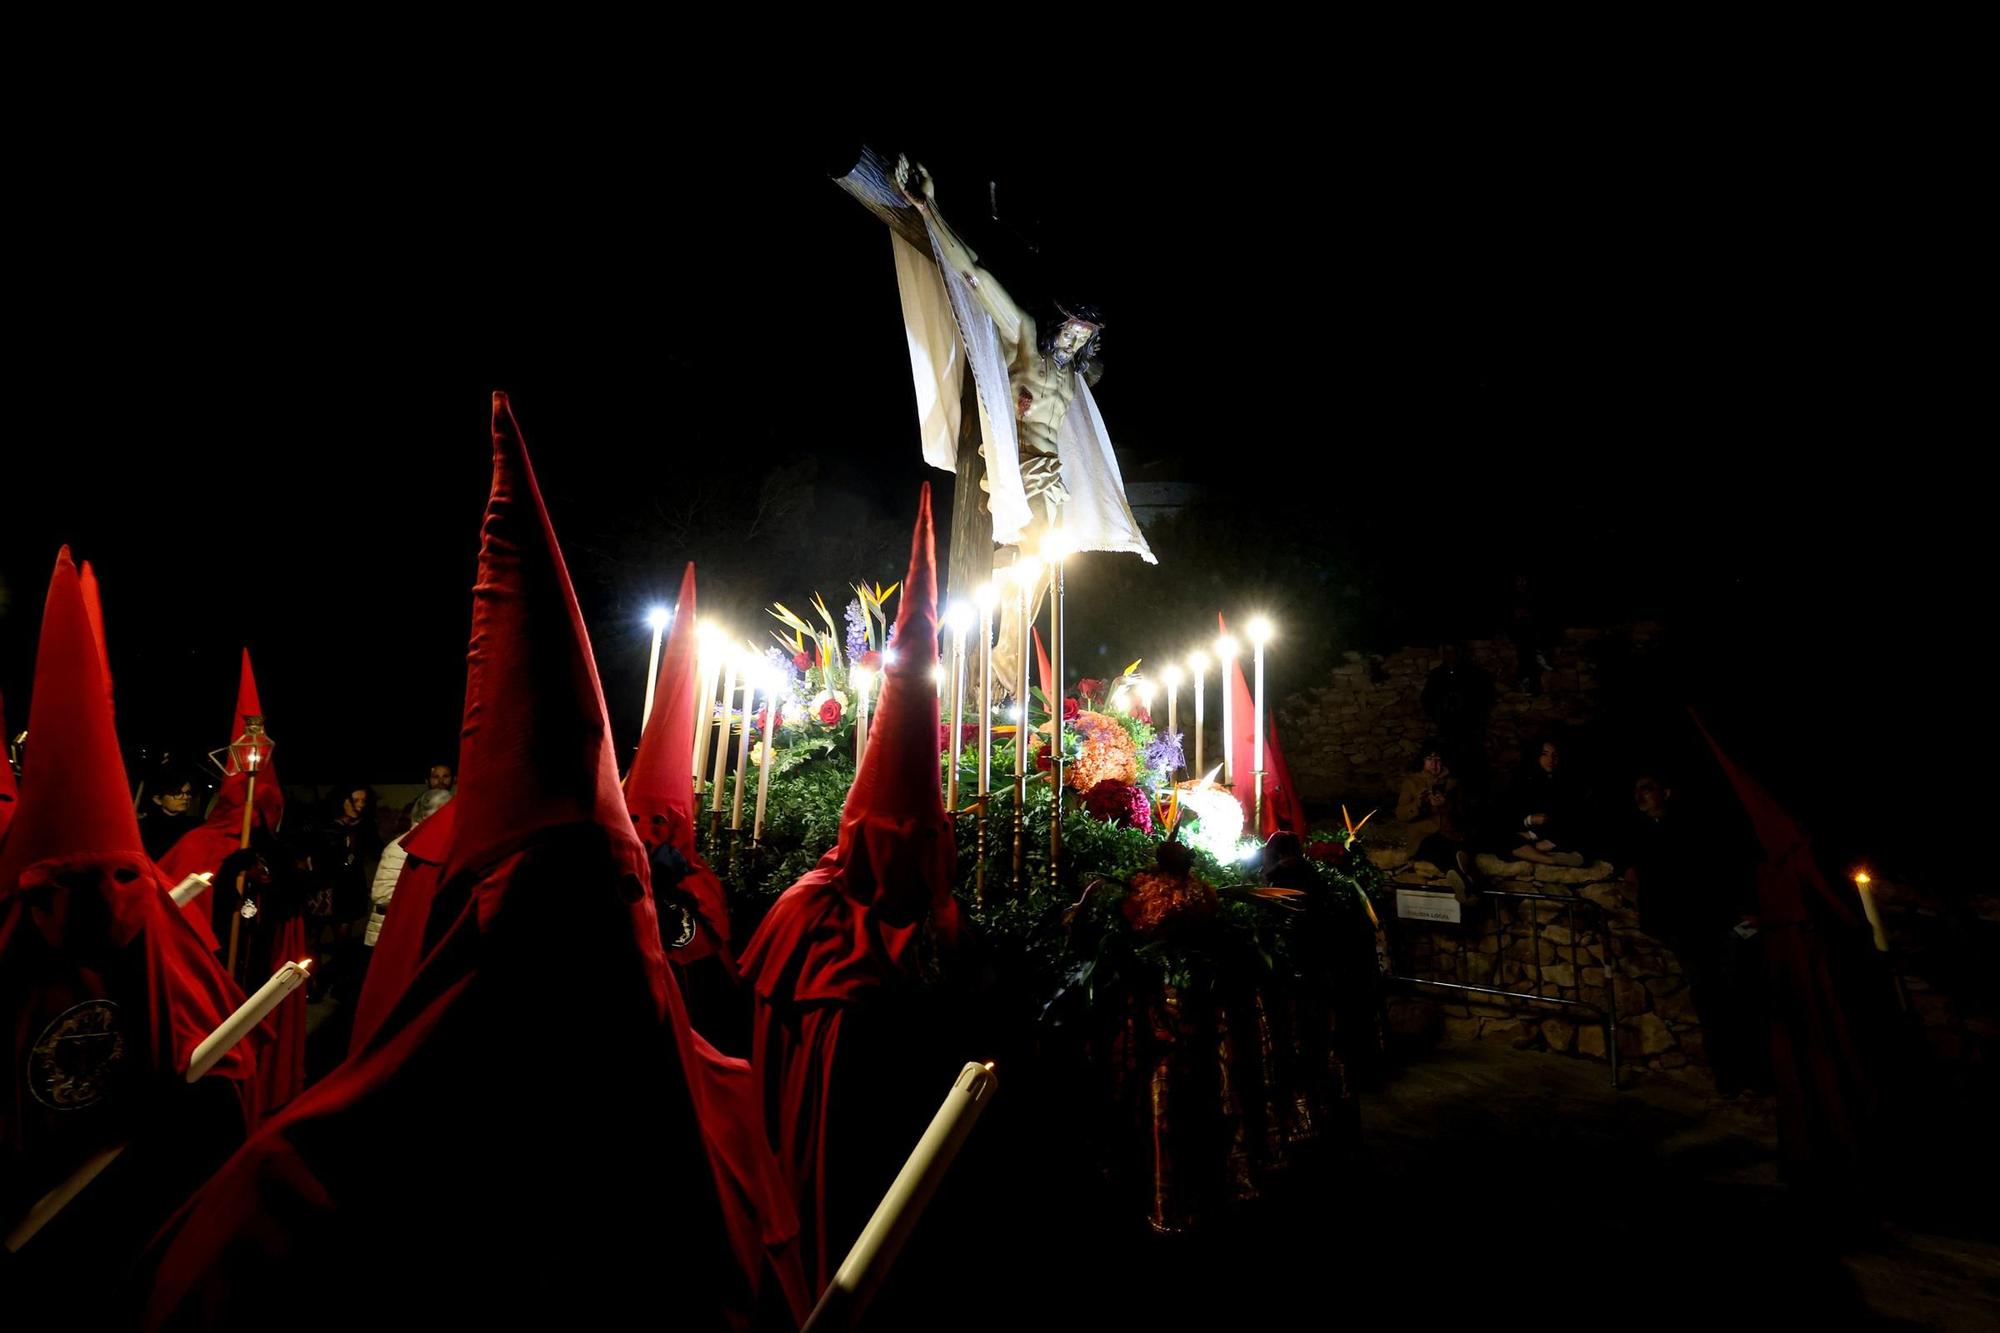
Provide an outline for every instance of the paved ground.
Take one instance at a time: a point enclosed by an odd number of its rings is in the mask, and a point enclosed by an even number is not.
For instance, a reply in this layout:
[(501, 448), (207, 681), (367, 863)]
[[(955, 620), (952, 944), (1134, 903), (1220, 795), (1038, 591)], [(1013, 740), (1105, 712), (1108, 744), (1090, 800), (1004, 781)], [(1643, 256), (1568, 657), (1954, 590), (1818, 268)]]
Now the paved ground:
[(1061, 1111), (1016, 1098), (1014, 1122), (1000, 1115), (1006, 1088), (980, 1132), (994, 1131), (909, 1253), (903, 1289), (884, 1297), (885, 1326), (918, 1328), (1337, 1328), (1359, 1321), (1409, 1328), (1688, 1327), (1691, 1320), (1807, 1328), (1887, 1327), (2000, 1328), (2000, 1241), (1985, 1188), (1914, 1190), (1857, 1220), (1822, 1202), (1806, 1203), (1779, 1181), (1768, 1107), (1722, 1100), (1656, 1075), (1613, 1093), (1599, 1064), (1477, 1044), (1411, 1055), (1383, 1088), (1363, 1100), (1363, 1144), (1355, 1159), (1301, 1172), (1268, 1199), (1194, 1236), (1161, 1241), (1119, 1213), (1066, 1149)]
[[(1486, 1043), (1406, 1052), (1384, 1087), (1361, 1098), (1361, 1144), (1352, 1158), (1307, 1164), (1252, 1204), (1190, 1236), (1159, 1239), (1107, 1191), (1086, 1157), (1084, 1111), (1018, 1077), (1008, 1081), (878, 1306), (875, 1327), (923, 1329), (1139, 1330), (1344, 1327), (1356, 1321), (1413, 1329), (1688, 1328), (1690, 1321), (1796, 1328), (2000, 1328), (2000, 1180), (1990, 1146), (1996, 1127), (1964, 1113), (1938, 1115), (1912, 1132), (1888, 1199), (1858, 1210), (1802, 1198), (1780, 1181), (1769, 1104), (1716, 1099), (1701, 1082), (1640, 1074), (1614, 1093), (1600, 1064)], [(333, 1018), (332, 1006), (313, 1006), (312, 1027)]]

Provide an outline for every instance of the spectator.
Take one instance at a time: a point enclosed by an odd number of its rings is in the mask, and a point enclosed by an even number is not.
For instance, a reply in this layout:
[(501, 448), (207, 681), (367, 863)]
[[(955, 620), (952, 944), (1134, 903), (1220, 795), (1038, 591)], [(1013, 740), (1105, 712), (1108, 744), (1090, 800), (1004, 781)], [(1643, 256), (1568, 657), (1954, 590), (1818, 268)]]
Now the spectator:
[(306, 832), (303, 846), (310, 860), (314, 888), (310, 908), (313, 950), (323, 964), (313, 971), (315, 998), (335, 990), (350, 1001), (357, 993), (350, 984), (358, 984), (360, 937), (365, 931), (368, 903), (369, 874), (380, 851), (372, 818), (376, 797), (373, 789), (360, 783), (339, 788), (334, 809)]
[(1625, 876), (1637, 895), (1642, 929), (1673, 950), (1688, 980), (1690, 996), (1703, 1027), (1706, 1049), (1719, 1093), (1725, 1096), (1768, 1086), (1768, 1026), (1764, 1001), (1762, 942), (1753, 910), (1753, 880), (1720, 839), (1678, 807), (1671, 786), (1656, 772), (1641, 772), (1634, 784), (1635, 817)]
[(1461, 901), (1477, 891), (1478, 874), (1474, 861), (1477, 849), (1465, 794), (1438, 744), (1427, 745), (1422, 768), (1404, 778), (1396, 810), (1398, 820), (1409, 827), (1413, 842), (1412, 857), (1445, 868), (1447, 882)]
[(149, 782), (141, 800), (138, 821), (143, 846), (147, 856), (157, 861), (186, 833), (201, 825), (203, 816), (194, 809), (202, 794), (189, 774), (177, 767), (167, 767), (158, 771)]
[[(384, 848), (370, 888), (371, 912), (364, 936), (364, 946), (371, 950), (375, 945), (398, 879), (406, 861), (404, 848), (405, 834), (394, 839)], [(412, 827), (434, 813), (453, 798), (453, 790), (448, 785), (429, 787), (412, 805)]]
[(1561, 743), (1554, 738), (1544, 739), (1536, 749), (1534, 761), (1525, 767), (1510, 800), (1506, 824), (1495, 850), (1513, 859), (1553, 865), (1580, 866), (1589, 860), (1582, 850), (1588, 806), (1587, 795), (1572, 772), (1564, 767)]

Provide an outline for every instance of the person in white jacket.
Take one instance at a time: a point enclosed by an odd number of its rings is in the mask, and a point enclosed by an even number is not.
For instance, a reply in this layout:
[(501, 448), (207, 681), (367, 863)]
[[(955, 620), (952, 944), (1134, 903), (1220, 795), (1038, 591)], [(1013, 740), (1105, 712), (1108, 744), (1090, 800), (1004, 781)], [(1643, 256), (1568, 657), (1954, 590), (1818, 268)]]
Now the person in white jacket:
[[(407, 831), (390, 842), (383, 850), (370, 890), (372, 909), (365, 931), (364, 944), (371, 948), (376, 945), (395, 886), (407, 859), (403, 844), (408, 835)], [(414, 803), (411, 811), (412, 829), (452, 799), (454, 792), (452, 788), (431, 788), (422, 793)]]

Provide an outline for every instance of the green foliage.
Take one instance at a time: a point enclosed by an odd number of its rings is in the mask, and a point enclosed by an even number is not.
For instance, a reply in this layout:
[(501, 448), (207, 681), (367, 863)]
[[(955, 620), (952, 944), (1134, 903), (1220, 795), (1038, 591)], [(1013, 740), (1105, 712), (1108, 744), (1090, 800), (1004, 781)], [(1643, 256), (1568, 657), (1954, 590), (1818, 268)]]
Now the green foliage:
[[(954, 892), (1024, 1003), (1051, 1022), (1069, 1022), (1126, 987), (1168, 983), (1187, 991), (1234, 987), (1270, 979), (1296, 979), (1326, 965), (1298, 899), (1273, 901), (1246, 892), (1259, 883), (1254, 866), (1219, 861), (1190, 848), (1193, 874), (1218, 889), (1216, 912), (1148, 940), (1135, 935), (1120, 912), (1133, 876), (1156, 867), (1161, 839), (1136, 829), (1090, 817), (1073, 792), (1065, 794), (1061, 876), (1051, 877), (1049, 836), (1052, 811), (1047, 778), (1030, 784), (1022, 818), (1022, 885), (1013, 887), (1013, 774), (995, 771), (986, 822), (984, 900), (976, 891), (981, 855), (978, 819), (971, 811), (956, 816), (957, 876)], [(714, 860), (747, 916), (753, 919), (835, 845), (853, 770), (847, 753), (835, 753), (773, 771), (761, 848), (718, 849)], [(1357, 926), (1363, 917), (1360, 895), (1381, 893), (1385, 877), (1358, 846), (1336, 862), (1315, 862), (1324, 912)], [(976, 753), (962, 770), (962, 802), (976, 789)], [(1345, 843), (1340, 835), (1316, 834), (1313, 842)]]

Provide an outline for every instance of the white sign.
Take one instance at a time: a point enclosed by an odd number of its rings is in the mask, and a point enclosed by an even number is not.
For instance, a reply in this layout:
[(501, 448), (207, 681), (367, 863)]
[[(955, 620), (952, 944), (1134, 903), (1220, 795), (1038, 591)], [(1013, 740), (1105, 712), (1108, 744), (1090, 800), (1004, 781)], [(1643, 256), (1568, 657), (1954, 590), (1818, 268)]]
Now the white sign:
[(1461, 905), (1452, 893), (1398, 888), (1396, 892), (1397, 913), (1400, 918), (1461, 924)]

